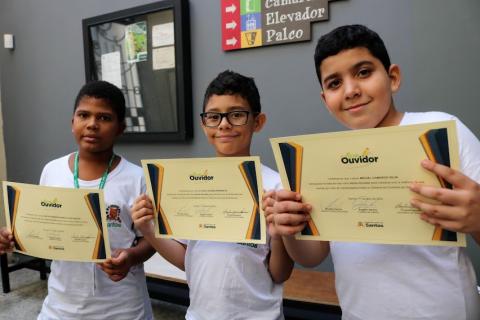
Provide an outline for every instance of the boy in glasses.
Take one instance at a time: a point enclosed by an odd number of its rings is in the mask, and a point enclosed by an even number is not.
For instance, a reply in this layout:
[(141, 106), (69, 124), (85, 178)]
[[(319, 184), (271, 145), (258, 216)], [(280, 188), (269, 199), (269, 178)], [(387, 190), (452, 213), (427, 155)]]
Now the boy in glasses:
[[(159, 239), (154, 237), (152, 203), (148, 197), (142, 195), (136, 201), (132, 209), (132, 215), (135, 225), (155, 249), (170, 262), (186, 272), (190, 293), (190, 305), (187, 311), (186, 319), (192, 320), (255, 319), (274, 320), (283, 319), (282, 304), (282, 283), (289, 278), (294, 264), (286, 252), (281, 238), (272, 233), (265, 245), (195, 241), (178, 242), (170, 239)], [(266, 121), (266, 116), (261, 111), (260, 97), (253, 79), (231, 71), (223, 71), (211, 82), (206, 91), (201, 115), (202, 127), (209, 143), (213, 145), (218, 157), (250, 156), (251, 136), (262, 129)], [(282, 186), (278, 173), (262, 165), (263, 186), (267, 190), (278, 189)]]

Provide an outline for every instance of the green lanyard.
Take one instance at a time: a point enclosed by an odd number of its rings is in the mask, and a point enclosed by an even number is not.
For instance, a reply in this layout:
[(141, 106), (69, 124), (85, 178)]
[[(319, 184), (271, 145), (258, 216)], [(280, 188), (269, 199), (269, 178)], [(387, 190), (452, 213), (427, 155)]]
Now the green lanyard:
[[(79, 189), (79, 161), (79, 157), (78, 152), (75, 152), (74, 167), (74, 184), (75, 188)], [(108, 166), (106, 170), (102, 176), (99, 186), (99, 189), (103, 189), (105, 185), (109, 171), (112, 165), (113, 161), (115, 157), (115, 154), (112, 154), (112, 156), (108, 164)]]

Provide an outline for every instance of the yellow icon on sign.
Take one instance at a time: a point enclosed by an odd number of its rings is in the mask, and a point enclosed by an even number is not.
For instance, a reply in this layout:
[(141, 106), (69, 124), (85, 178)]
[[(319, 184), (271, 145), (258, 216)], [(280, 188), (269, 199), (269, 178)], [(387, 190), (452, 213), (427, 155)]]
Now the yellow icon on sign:
[(252, 47), (261, 46), (262, 42), (262, 36), (261, 31), (262, 30), (259, 29), (255, 30), (251, 30), (243, 32), (242, 31), (241, 43), (241, 47), (243, 48), (248, 47)]

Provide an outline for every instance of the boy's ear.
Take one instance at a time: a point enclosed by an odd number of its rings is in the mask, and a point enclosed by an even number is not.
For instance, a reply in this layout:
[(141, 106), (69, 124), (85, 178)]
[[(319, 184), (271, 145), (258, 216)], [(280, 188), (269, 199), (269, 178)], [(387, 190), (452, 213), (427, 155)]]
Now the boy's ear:
[(205, 128), (205, 125), (204, 125), (202, 120), (200, 120), (200, 127), (201, 127), (203, 132), (205, 136), (208, 136), (207, 131), (208, 130), (206, 126)]
[(267, 120), (266, 114), (264, 113), (260, 113), (255, 117), (254, 122), (255, 120), (254, 128), (254, 132), (258, 132), (261, 131), (265, 124)]
[(388, 72), (391, 82), (390, 87), (391, 85), (391, 91), (394, 93), (398, 91), (400, 87), (402, 78), (400, 67), (396, 64), (391, 64), (389, 68), (389, 72)]
[(204, 125), (202, 120), (200, 117), (200, 126), (204, 131), (206, 129), (205, 125)]
[(120, 124), (117, 134), (117, 136), (119, 136), (123, 134), (126, 128), (126, 124), (125, 121), (122, 121)]
[(323, 103), (328, 112), (331, 113), (330, 109), (327, 104), (325, 96), (325, 93), (322, 91), (324, 90), (320, 91), (320, 96)]
[(322, 100), (325, 105), (326, 105), (325, 95), (323, 90), (321, 90), (320, 93), (321, 100)]

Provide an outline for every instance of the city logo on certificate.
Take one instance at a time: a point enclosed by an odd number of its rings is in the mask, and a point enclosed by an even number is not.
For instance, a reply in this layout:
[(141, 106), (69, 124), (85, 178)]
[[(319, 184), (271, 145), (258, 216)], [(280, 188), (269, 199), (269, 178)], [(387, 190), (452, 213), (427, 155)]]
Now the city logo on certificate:
[(361, 228), (384, 228), (384, 226), (383, 222), (371, 222), (365, 221), (367, 222), (359, 221), (357, 224), (358, 227)]
[(216, 225), (212, 223), (202, 223), (204, 224), (199, 224), (199, 228), (202, 229), (216, 229)]

